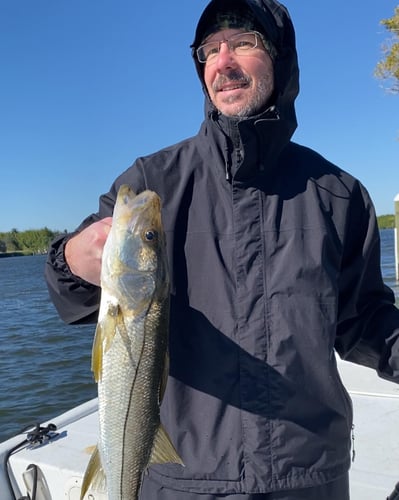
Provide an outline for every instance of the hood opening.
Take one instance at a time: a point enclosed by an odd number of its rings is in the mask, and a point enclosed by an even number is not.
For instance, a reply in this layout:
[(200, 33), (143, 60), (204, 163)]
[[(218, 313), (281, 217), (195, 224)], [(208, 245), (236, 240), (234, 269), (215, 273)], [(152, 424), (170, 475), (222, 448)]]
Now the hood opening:
[(296, 127), (296, 119), (294, 107), (294, 102), (299, 90), (299, 73), (295, 42), (295, 32), (287, 9), (276, 0), (211, 0), (203, 12), (198, 22), (193, 43), (191, 47), (194, 60), (207, 102), (205, 107), (208, 114), (216, 111), (207, 92), (203, 77), (203, 71), (204, 65), (197, 60), (196, 50), (203, 40), (218, 28), (223, 20), (221, 13), (237, 13), (236, 17), (252, 24), (276, 50), (273, 58), (275, 87), (273, 98), (273, 103), (278, 109), (279, 114), (290, 121), (293, 132)]

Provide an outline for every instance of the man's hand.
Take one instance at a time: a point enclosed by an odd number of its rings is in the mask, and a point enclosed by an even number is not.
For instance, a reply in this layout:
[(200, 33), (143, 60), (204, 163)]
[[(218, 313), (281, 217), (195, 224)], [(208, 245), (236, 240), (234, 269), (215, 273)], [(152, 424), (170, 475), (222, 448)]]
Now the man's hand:
[(100, 286), (100, 282), (101, 266), (103, 250), (104, 245), (110, 231), (112, 223), (112, 217), (108, 217), (92, 224), (73, 237), (66, 243), (65, 250), (65, 259), (72, 273), (90, 283)]

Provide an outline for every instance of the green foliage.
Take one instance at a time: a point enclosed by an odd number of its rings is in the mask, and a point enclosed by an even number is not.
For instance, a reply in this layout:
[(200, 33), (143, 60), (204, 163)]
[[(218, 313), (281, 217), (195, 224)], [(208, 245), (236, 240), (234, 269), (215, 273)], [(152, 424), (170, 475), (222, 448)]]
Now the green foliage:
[(11, 252), (18, 252), (35, 254), (46, 253), (50, 243), (60, 232), (58, 231), (52, 231), (45, 227), (45, 228), (37, 230), (28, 230), (19, 232), (18, 230), (14, 228), (9, 232), (0, 232), (0, 253)]
[[(53, 231), (45, 227), (45, 228), (37, 230), (31, 230), (21, 231), (21, 232), (14, 228), (9, 232), (0, 232), (0, 253), (38, 254), (46, 253), (52, 240), (58, 235), (61, 234), (61, 231)], [(379, 229), (389, 229), (395, 227), (395, 216), (390, 214), (377, 217), (377, 220)]]
[(390, 90), (396, 93), (399, 93), (399, 4), (395, 9), (394, 14), (392, 18), (384, 19), (381, 22), (391, 35), (383, 47), (384, 58), (377, 65), (375, 71), (375, 76), (381, 79), (388, 81)]
[(379, 229), (388, 229), (395, 228), (395, 217), (396, 216), (388, 214), (390, 215), (384, 215), (377, 217), (377, 220)]

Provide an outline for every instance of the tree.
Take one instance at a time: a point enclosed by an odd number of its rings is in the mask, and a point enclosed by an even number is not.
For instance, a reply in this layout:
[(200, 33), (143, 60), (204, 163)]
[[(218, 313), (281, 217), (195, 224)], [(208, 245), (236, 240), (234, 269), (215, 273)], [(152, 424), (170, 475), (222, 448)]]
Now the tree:
[(51, 241), (61, 232), (58, 231), (54, 232), (46, 227), (42, 228), (44, 229), (20, 231), (14, 228), (9, 232), (4, 233), (0, 231), (0, 253), (8, 252), (12, 252), (39, 253), (46, 253)]
[(381, 22), (389, 32), (391, 36), (383, 46), (384, 57), (377, 65), (375, 71), (376, 76), (381, 79), (387, 81), (389, 90), (395, 93), (399, 93), (399, 4), (395, 9), (394, 14), (392, 18), (384, 19)]

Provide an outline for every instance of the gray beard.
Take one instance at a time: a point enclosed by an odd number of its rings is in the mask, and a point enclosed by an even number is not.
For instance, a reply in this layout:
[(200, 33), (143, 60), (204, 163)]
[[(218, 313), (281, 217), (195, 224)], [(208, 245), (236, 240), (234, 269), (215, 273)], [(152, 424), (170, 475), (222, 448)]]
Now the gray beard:
[(267, 74), (263, 79), (258, 82), (255, 93), (253, 98), (239, 109), (234, 116), (240, 118), (246, 118), (258, 114), (265, 109), (272, 95), (274, 88), (274, 84), (273, 79)]

